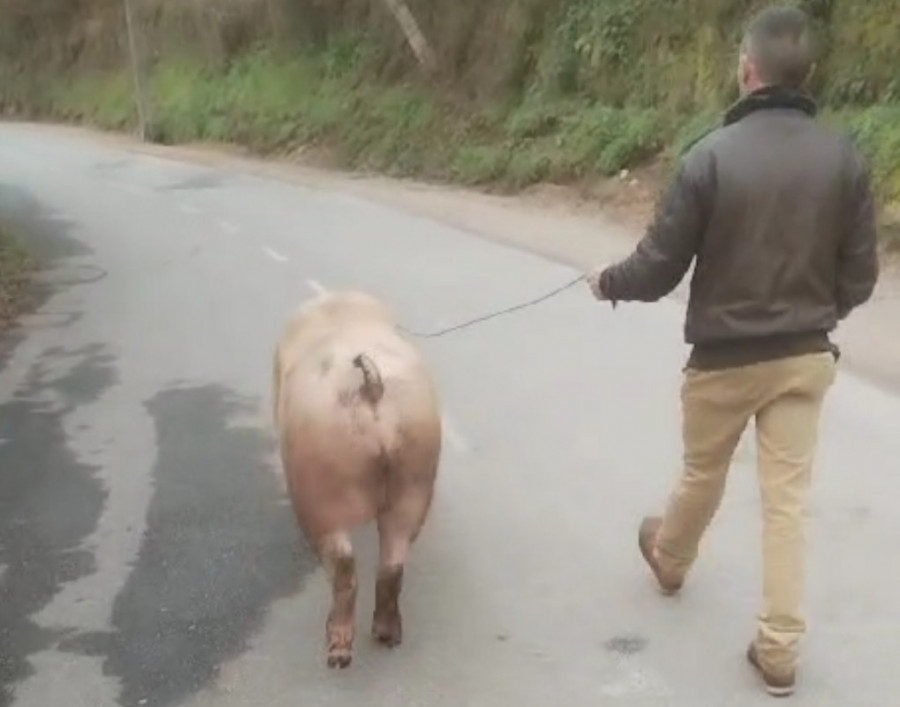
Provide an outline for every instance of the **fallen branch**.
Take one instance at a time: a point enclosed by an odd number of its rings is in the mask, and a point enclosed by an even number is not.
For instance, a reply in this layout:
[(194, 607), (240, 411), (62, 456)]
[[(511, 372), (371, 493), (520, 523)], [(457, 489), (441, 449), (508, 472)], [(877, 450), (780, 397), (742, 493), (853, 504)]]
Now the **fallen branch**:
[(384, 0), (384, 1), (402, 29), (409, 45), (423, 69), (430, 75), (436, 74), (437, 69), (436, 55), (422, 32), (412, 13), (409, 9), (404, 0)]

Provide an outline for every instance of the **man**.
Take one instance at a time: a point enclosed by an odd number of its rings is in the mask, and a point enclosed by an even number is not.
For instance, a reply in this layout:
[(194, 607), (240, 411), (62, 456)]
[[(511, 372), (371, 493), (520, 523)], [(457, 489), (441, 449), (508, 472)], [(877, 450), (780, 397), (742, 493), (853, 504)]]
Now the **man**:
[(777, 8), (764, 11), (750, 24), (741, 47), (738, 77), (742, 97), (727, 113), (723, 126), (696, 144), (682, 160), (669, 191), (645, 237), (627, 259), (588, 277), (596, 298), (607, 301), (656, 301), (673, 291), (695, 259), (684, 337), (692, 347), (682, 387), (684, 472), (662, 517), (645, 518), (639, 530), (639, 548), (665, 594), (679, 591), (694, 561), (702, 536), (720, 504), (732, 455), (750, 419), (755, 417), (764, 518), (764, 608), (747, 655), (771, 694), (785, 697), (794, 691), (799, 639), (806, 629), (801, 607), (804, 588), (804, 522), (821, 406), (835, 377), (838, 352), (828, 335), (853, 309), (870, 299), (878, 274), (875, 215), (868, 171), (849, 140), (825, 129), (814, 120), (816, 105), (802, 90), (813, 64), (808, 20), (800, 10)]

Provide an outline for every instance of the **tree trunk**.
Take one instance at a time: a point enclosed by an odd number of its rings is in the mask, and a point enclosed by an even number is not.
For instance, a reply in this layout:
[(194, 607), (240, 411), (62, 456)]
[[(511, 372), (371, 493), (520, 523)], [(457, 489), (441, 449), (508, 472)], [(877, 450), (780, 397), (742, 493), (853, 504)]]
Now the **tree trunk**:
[(134, 85), (134, 94), (138, 116), (140, 139), (144, 141), (154, 141), (154, 133), (145, 83), (144, 68), (138, 45), (138, 40), (136, 33), (135, 20), (131, 0), (123, 0), (129, 51), (129, 57), (132, 70)]

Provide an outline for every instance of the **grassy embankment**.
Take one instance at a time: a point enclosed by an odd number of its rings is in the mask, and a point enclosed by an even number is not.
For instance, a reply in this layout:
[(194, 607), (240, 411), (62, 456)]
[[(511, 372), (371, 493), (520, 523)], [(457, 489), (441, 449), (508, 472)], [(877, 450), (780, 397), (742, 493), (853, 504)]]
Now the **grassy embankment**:
[[(212, 141), (239, 143), (264, 153), (284, 153), (311, 146), (325, 149), (336, 166), (513, 189), (544, 181), (568, 183), (611, 175), (653, 159), (670, 160), (717, 122), (723, 108), (733, 97), (734, 48), (746, 15), (762, 3), (751, 0), (678, 0), (662, 5), (645, 0), (573, 0), (563, 4), (542, 0), (440, 0), (410, 3), (435, 46), (443, 71), (439, 83), (419, 75), (400, 34), (385, 15), (371, 21), (379, 3), (345, 0), (337, 17), (318, 15), (319, 42), (277, 41), (260, 28), (242, 33), (242, 41), (219, 42), (217, 52), (190, 50), (183, 14), (175, 31), (170, 9), (154, 14), (147, 42), (158, 50), (149, 78), (153, 121), (165, 142)], [(900, 199), (900, 82), (893, 76), (900, 57), (900, 19), (891, 0), (807, 0), (803, 3), (818, 22), (825, 50), (811, 86), (825, 108), (825, 119), (841, 124), (857, 138), (871, 162), (887, 221), (900, 221), (892, 212)], [(135, 121), (131, 76), (121, 59), (98, 70), (83, 59), (61, 75), (31, 69), (7, 74), (5, 103), (28, 115), (88, 123), (112, 129), (132, 128)]]

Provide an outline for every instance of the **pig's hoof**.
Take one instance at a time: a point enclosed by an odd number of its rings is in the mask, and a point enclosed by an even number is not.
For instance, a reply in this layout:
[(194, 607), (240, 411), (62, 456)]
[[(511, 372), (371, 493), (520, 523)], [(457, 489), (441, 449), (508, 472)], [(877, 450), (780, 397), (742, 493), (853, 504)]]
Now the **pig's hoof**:
[(330, 619), (327, 624), (328, 646), (328, 654), (327, 663), (329, 668), (345, 669), (351, 665), (354, 634), (353, 625), (338, 624)]
[(332, 669), (346, 669), (351, 665), (352, 659), (352, 651), (348, 648), (335, 647), (330, 649), (328, 653), (327, 662), (328, 667)]
[(402, 641), (402, 625), (400, 616), (396, 615), (385, 619), (380, 618), (376, 618), (374, 622), (372, 631), (374, 639), (383, 646), (390, 648), (394, 648), (400, 645)]

